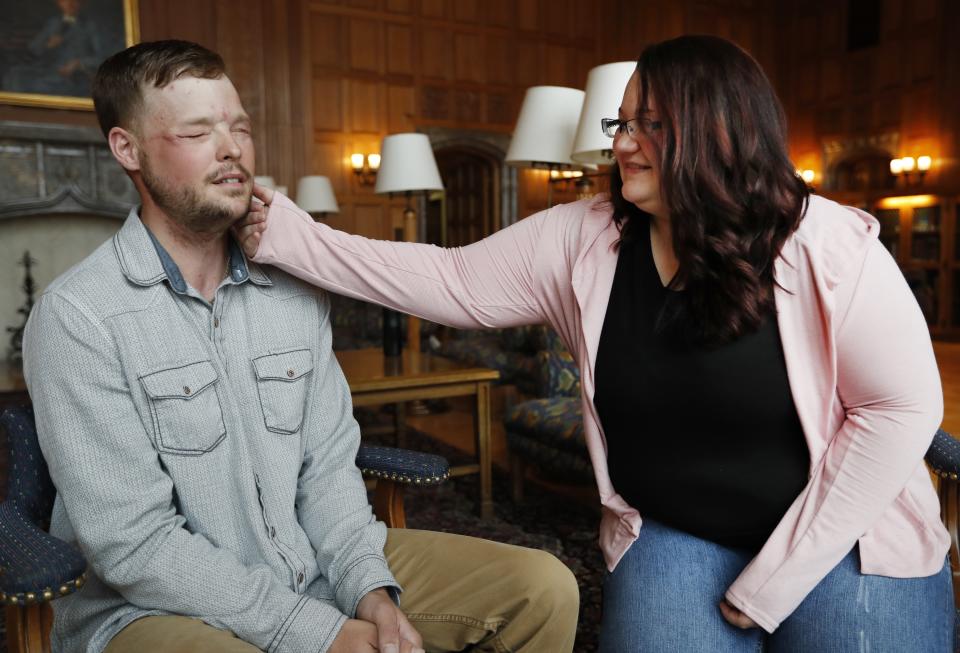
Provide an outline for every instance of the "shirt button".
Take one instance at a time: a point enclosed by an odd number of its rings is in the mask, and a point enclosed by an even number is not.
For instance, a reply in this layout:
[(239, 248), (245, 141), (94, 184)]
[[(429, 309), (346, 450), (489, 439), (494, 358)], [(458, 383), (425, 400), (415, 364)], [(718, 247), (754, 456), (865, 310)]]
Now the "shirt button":
[(192, 391), (190, 387), (188, 386), (184, 386), (183, 389), (184, 394), (186, 395), (190, 395)]
[(291, 378), (295, 375), (295, 371), (292, 369), (288, 369), (287, 372), (287, 376)]
[(303, 583), (304, 581), (304, 575), (302, 572), (298, 574), (297, 578), (297, 582), (299, 583)]
[(220, 322), (219, 318), (215, 318), (214, 320), (214, 324), (215, 328), (218, 328), (220, 326)]

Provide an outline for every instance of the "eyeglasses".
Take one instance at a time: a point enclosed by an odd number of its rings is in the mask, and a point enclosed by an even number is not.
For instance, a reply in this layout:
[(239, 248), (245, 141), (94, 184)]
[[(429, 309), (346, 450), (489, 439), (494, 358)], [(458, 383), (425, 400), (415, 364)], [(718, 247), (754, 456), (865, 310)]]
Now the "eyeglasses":
[(636, 138), (639, 132), (648, 136), (657, 131), (662, 129), (662, 121), (654, 121), (647, 118), (634, 118), (629, 120), (611, 119), (601, 119), (602, 130), (606, 136), (613, 138), (624, 132), (632, 138)]

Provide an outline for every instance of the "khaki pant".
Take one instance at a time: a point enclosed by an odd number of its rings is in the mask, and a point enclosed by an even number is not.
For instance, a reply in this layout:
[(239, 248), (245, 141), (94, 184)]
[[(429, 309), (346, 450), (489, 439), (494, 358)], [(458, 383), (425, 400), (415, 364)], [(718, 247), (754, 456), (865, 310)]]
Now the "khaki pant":
[[(578, 587), (572, 573), (553, 556), (545, 552), (463, 536), (427, 531), (389, 529), (385, 554), (391, 570), (403, 588), (400, 606), (422, 637), (427, 651), (462, 651), (471, 645), (475, 651), (530, 653), (562, 653), (572, 651), (579, 607)], [(175, 616), (152, 616), (135, 621), (114, 637), (104, 653), (255, 653), (258, 649), (225, 631), (214, 628), (197, 619)]]

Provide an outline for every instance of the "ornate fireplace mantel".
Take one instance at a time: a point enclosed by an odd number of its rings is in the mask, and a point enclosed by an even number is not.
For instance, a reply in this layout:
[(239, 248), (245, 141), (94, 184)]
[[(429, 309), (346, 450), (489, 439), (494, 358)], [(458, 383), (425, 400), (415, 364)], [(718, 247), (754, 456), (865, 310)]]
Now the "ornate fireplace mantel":
[(96, 128), (11, 121), (0, 121), (0, 220), (33, 215), (78, 214), (124, 218), (138, 199), (134, 186), (111, 154), (101, 133)]

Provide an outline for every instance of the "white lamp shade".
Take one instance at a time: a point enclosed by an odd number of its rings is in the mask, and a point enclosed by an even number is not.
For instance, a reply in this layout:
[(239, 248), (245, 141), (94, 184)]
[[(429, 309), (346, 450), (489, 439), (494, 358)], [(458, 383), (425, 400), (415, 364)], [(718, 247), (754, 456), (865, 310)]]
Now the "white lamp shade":
[(296, 203), (301, 209), (309, 213), (339, 213), (339, 208), (329, 179), (324, 176), (304, 176), (298, 181)]
[(375, 192), (380, 194), (399, 192), (433, 190), (443, 190), (443, 185), (428, 137), (424, 134), (414, 133), (400, 133), (386, 136), (382, 141), (380, 153), (380, 165), (376, 178)]
[(535, 167), (539, 164), (554, 165), (574, 165), (570, 155), (584, 98), (584, 92), (577, 89), (552, 86), (536, 86), (527, 89), (506, 157), (506, 163), (518, 167)]
[(608, 164), (612, 161), (608, 154), (612, 148), (612, 140), (603, 133), (601, 127), (601, 118), (617, 118), (619, 108), (623, 98), (625, 88), (631, 76), (636, 69), (636, 62), (617, 62), (594, 67), (588, 74), (585, 97), (572, 149), (571, 159), (579, 163)]
[(261, 186), (271, 189), (276, 189), (275, 179), (271, 176), (255, 176), (254, 179), (255, 183)]

